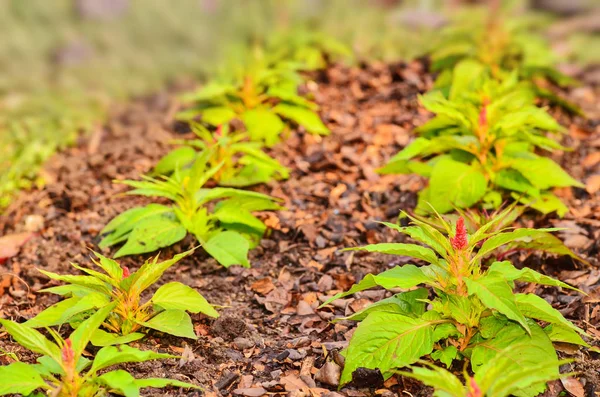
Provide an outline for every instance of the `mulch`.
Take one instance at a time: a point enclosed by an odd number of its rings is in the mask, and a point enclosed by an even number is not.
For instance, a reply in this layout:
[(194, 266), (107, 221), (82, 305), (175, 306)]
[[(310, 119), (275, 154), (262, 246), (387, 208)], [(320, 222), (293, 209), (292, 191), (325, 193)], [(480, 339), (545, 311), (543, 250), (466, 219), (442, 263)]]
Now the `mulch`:
[[(134, 346), (181, 355), (181, 359), (123, 366), (139, 377), (171, 377), (203, 386), (205, 395), (259, 396), (265, 394), (350, 396), (393, 395), (431, 396), (431, 390), (410, 379), (393, 378), (384, 383), (376, 370), (356, 373), (354, 384), (337, 392), (335, 373), (342, 359), (338, 352), (346, 346), (356, 324), (349, 322), (330, 323), (334, 317), (350, 314), (388, 295), (382, 290), (367, 291), (318, 311), (317, 306), (333, 293), (348, 288), (367, 274), (409, 262), (408, 258), (339, 251), (345, 247), (381, 242), (404, 241), (401, 237), (374, 221), (395, 221), (400, 210), (411, 211), (426, 180), (414, 175), (380, 176), (374, 171), (413, 138), (412, 130), (431, 116), (418, 105), (418, 94), (431, 90), (433, 79), (424, 60), (409, 63), (364, 65), (359, 67), (336, 66), (314, 74), (305, 88), (321, 106), (321, 115), (333, 134), (319, 138), (294, 129), (285, 141), (273, 149), (271, 154), (293, 170), (290, 179), (253, 188), (285, 200), (286, 210), (260, 214), (271, 230), (250, 256), (252, 269), (220, 267), (201, 250), (168, 271), (161, 282), (176, 280), (198, 289), (211, 303), (220, 306), (221, 317), (215, 321), (198, 314), (193, 316), (198, 341), (152, 333)], [(0, 266), (0, 316), (24, 322), (58, 300), (56, 296), (36, 292), (52, 284), (37, 268), (60, 273), (75, 273), (70, 263), (89, 264), (90, 249), (98, 250), (99, 232), (111, 218), (128, 208), (149, 202), (146, 198), (122, 195), (128, 187), (112, 182), (116, 179), (137, 179), (171, 148), (169, 140), (193, 137), (187, 128), (173, 118), (180, 107), (172, 93), (161, 93), (115, 109), (109, 120), (75, 146), (55, 156), (45, 167), (46, 187), (22, 194), (0, 218), (0, 236), (33, 230), (36, 234), (22, 246), (20, 253)], [(588, 120), (552, 109), (567, 130), (564, 142), (575, 150), (553, 155), (574, 177), (586, 183), (586, 188), (559, 190), (572, 212), (562, 219), (530, 213), (518, 221), (522, 225), (567, 227), (560, 235), (567, 245), (591, 263), (589, 267), (564, 257), (558, 258), (535, 253), (514, 253), (509, 259), (569, 282), (589, 294), (582, 296), (557, 289), (522, 285), (520, 289), (538, 293), (591, 335), (590, 344), (598, 346), (600, 315), (600, 263), (598, 242), (600, 233), (600, 88), (589, 84), (565, 92), (588, 112)], [(579, 372), (569, 391), (581, 386), (588, 396), (600, 391), (600, 350), (577, 350), (561, 345), (560, 354), (580, 360), (566, 369)], [(5, 335), (0, 335), (0, 350), (26, 361), (35, 359)], [(161, 252), (162, 259), (196, 245), (190, 236), (182, 242)], [(173, 389), (162, 391), (148, 389), (146, 395), (200, 395), (196, 392)], [(122, 258), (121, 263), (135, 270), (150, 255)], [(564, 390), (563, 382), (553, 382), (545, 395), (554, 397)], [(10, 355), (0, 355), (0, 363), (9, 364)], [(109, 256), (113, 250), (99, 251)]]

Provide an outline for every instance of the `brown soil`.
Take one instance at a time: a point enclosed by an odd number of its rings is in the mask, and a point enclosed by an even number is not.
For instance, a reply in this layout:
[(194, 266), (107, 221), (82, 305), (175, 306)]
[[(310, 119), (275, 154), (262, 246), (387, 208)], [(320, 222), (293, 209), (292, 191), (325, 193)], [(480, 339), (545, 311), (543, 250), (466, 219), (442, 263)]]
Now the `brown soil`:
[[(433, 81), (422, 62), (406, 64), (376, 65), (359, 68), (334, 67), (317, 75), (306, 88), (313, 93), (333, 134), (322, 139), (295, 130), (272, 154), (293, 170), (289, 180), (255, 188), (284, 199), (287, 210), (261, 215), (273, 230), (251, 254), (252, 269), (222, 268), (200, 250), (166, 273), (163, 282), (175, 279), (198, 289), (211, 303), (222, 306), (219, 320), (193, 315), (198, 341), (188, 340), (153, 333), (137, 346), (182, 355), (183, 359), (130, 365), (126, 368), (139, 377), (170, 377), (201, 385), (207, 395), (257, 395), (259, 386), (269, 393), (290, 393), (296, 396), (328, 394), (335, 397), (336, 387), (315, 381), (315, 373), (346, 344), (355, 325), (349, 322), (330, 324), (332, 317), (350, 313), (386, 296), (384, 291), (368, 291), (324, 310), (316, 310), (317, 305), (334, 292), (346, 289), (365, 275), (407, 262), (408, 258), (340, 252), (339, 248), (401, 239), (373, 220), (395, 221), (399, 210), (411, 210), (425, 181), (417, 176), (379, 176), (373, 171), (411, 140), (411, 130), (430, 116), (418, 106), (417, 95), (430, 89)], [(74, 273), (70, 262), (89, 264), (89, 249), (98, 250), (99, 231), (113, 216), (148, 199), (120, 195), (127, 187), (112, 183), (114, 179), (138, 178), (169, 150), (168, 140), (192, 136), (173, 119), (178, 106), (169, 94), (161, 94), (116, 110), (108, 123), (75, 147), (55, 156), (45, 169), (49, 183), (44, 189), (23, 194), (0, 219), (0, 235), (23, 231), (37, 222), (41, 231), (21, 248), (21, 253), (0, 266), (3, 275), (0, 315), (19, 321), (28, 319), (58, 300), (55, 296), (35, 292), (51, 284), (36, 268), (62, 273)], [(598, 345), (600, 281), (598, 240), (600, 236), (600, 198), (592, 183), (600, 172), (600, 114), (597, 88), (587, 86), (567, 93), (588, 111), (589, 119), (571, 118), (557, 111), (562, 124), (569, 127), (566, 143), (576, 150), (555, 156), (574, 177), (588, 183), (588, 189), (566, 189), (559, 192), (573, 211), (563, 219), (530, 215), (519, 222), (540, 225), (553, 224), (570, 228), (560, 236), (580, 255), (592, 262), (589, 268), (566, 258), (547, 258), (539, 254), (515, 254), (510, 258), (568, 282), (589, 293), (586, 297), (550, 288), (521, 287), (538, 293), (555, 305), (564, 315), (591, 333), (590, 344)], [(354, 385), (339, 391), (346, 396), (396, 395), (430, 396), (432, 391), (409, 379), (392, 379), (383, 384), (378, 373), (363, 371)], [(600, 390), (599, 354), (586, 350), (574, 351), (564, 348), (560, 351), (581, 361), (568, 369), (582, 372), (578, 379), (589, 396)], [(0, 348), (25, 360), (34, 359), (5, 335), (0, 335)], [(192, 247), (196, 243), (190, 238), (160, 254), (164, 258)], [(193, 395), (197, 393), (172, 389), (165, 391), (148, 391), (145, 395)], [(121, 263), (136, 269), (146, 257), (126, 257)], [(554, 382), (548, 393), (554, 396), (564, 390), (560, 382)], [(8, 364), (9, 356), (0, 356), (0, 363)]]

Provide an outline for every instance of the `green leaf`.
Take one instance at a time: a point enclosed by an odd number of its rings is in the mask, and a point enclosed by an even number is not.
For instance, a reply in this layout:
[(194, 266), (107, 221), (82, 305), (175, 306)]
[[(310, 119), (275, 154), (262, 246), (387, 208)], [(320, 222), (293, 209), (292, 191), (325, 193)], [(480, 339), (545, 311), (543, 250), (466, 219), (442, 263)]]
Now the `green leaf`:
[(492, 252), (496, 249), (511, 242), (538, 235), (538, 232), (554, 231), (560, 229), (539, 229), (521, 228), (509, 232), (499, 233), (494, 235), (486, 240), (482, 245), (477, 254), (471, 261), (476, 261), (484, 257)]
[(143, 338), (146, 334), (136, 332), (121, 336), (114, 334), (98, 329), (93, 334), (90, 340), (92, 345), (100, 347), (115, 345), (126, 344)]
[(444, 349), (435, 351), (431, 354), (431, 358), (439, 361), (443, 363), (447, 368), (451, 367), (453, 361), (457, 358), (458, 354), (458, 349), (452, 345), (447, 345)]
[(187, 235), (187, 231), (179, 222), (163, 216), (154, 216), (156, 217), (147, 218), (138, 223), (129, 236), (126, 243), (115, 253), (114, 257), (117, 258), (128, 255), (147, 253), (155, 251), (160, 248), (169, 246), (183, 239)]
[(36, 330), (25, 325), (8, 320), (0, 319), (0, 324), (4, 327), (5, 331), (9, 333), (17, 343), (35, 353), (46, 355), (54, 359), (57, 363), (61, 363), (61, 352), (58, 346), (47, 339), (46, 337)]
[(548, 336), (552, 342), (558, 342), (574, 344), (589, 347), (589, 346), (581, 337), (581, 336), (570, 327), (566, 327), (559, 324), (550, 324), (544, 328), (544, 331)]
[(555, 286), (570, 289), (581, 292), (583, 292), (563, 282), (541, 274), (529, 268), (517, 269), (508, 261), (501, 262), (494, 262), (489, 268), (487, 273), (489, 274), (496, 273), (496, 275), (510, 281), (516, 281), (529, 282), (544, 285)]
[(280, 103), (273, 108), (273, 110), (283, 117), (291, 120), (303, 127), (311, 134), (327, 135), (331, 132), (323, 123), (318, 114), (311, 110), (306, 108), (283, 103)]
[(554, 187), (567, 187), (571, 186), (580, 187), (584, 187), (584, 185), (571, 177), (557, 164), (552, 160), (545, 157), (538, 157), (533, 159), (525, 158), (513, 159), (511, 162), (511, 168), (515, 169), (528, 179), (536, 188), (545, 190)]
[(423, 365), (429, 366), (430, 368), (411, 366), (412, 372), (398, 371), (399, 375), (419, 380), (426, 385), (435, 388), (434, 396), (439, 397), (463, 397), (468, 394), (468, 390), (464, 387), (459, 379), (452, 373), (442, 368), (433, 365), (429, 363), (423, 362)]
[(373, 287), (380, 286), (386, 289), (399, 288), (408, 289), (420, 284), (426, 284), (432, 281), (429, 277), (425, 276), (420, 268), (409, 264), (410, 265), (398, 266), (376, 275), (368, 274), (358, 283), (353, 286), (346, 292), (340, 293), (329, 299), (320, 306), (325, 306), (333, 301)]
[(196, 151), (192, 147), (186, 146), (181, 147), (173, 150), (159, 160), (154, 168), (153, 173), (159, 175), (169, 175), (178, 168), (182, 168), (193, 162), (196, 156)]
[(220, 126), (218, 125), (229, 123), (232, 119), (236, 117), (236, 113), (230, 108), (222, 106), (224, 107), (213, 107), (207, 108), (202, 110), (201, 115), (201, 121), (213, 126)]
[(467, 92), (471, 92), (473, 88), (473, 82), (481, 76), (485, 70), (485, 67), (479, 62), (468, 58), (459, 62), (454, 66), (453, 73), (452, 83), (449, 96), (449, 99), (455, 99)]
[(99, 248), (105, 248), (126, 240), (128, 235), (134, 228), (136, 226), (145, 219), (173, 212), (170, 207), (158, 204), (149, 204), (144, 207), (138, 207), (127, 210), (111, 220), (99, 234), (104, 234), (110, 233), (99, 243)]
[(3, 379), (0, 383), (0, 395), (15, 394), (28, 395), (38, 388), (50, 389), (49, 388), (40, 375), (32, 365), (20, 362), (14, 362), (14, 363), (0, 367), (0, 379)]
[(80, 324), (74, 332), (70, 336), (74, 352), (79, 356), (83, 352), (93, 335), (103, 323), (106, 318), (112, 311), (115, 307), (117, 303), (112, 303), (100, 309)]
[(172, 266), (179, 262), (183, 258), (194, 252), (194, 248), (176, 255), (170, 259), (157, 263), (158, 257), (157, 255), (152, 261), (150, 260), (146, 261), (135, 273), (131, 275), (131, 282), (130, 291), (135, 291), (139, 294), (158, 281), (164, 272)]
[(362, 367), (373, 369), (378, 368), (383, 374), (395, 368), (403, 367), (413, 363), (423, 356), (431, 353), (433, 349), (433, 325), (440, 322), (413, 318), (397, 314), (380, 312), (376, 312), (369, 315), (364, 321), (360, 323), (353, 335), (346, 352), (345, 366), (340, 381), (340, 386), (350, 381), (353, 373), (357, 368)]
[(453, 160), (449, 158), (443, 158), (435, 164), (431, 176), (429, 183), (429, 199), (430, 203), (438, 212), (443, 213), (450, 211), (456, 206), (460, 208), (468, 208), (477, 203), (485, 194), (487, 187), (487, 182), (483, 173), (474, 167)]
[(213, 214), (213, 216), (220, 221), (222, 228), (231, 229), (233, 225), (244, 225), (252, 234), (256, 234), (257, 236), (262, 237), (267, 228), (265, 224), (259, 219), (251, 214), (250, 212), (238, 207), (235, 211), (231, 206), (218, 208)]
[(82, 286), (107, 295), (111, 295), (112, 288), (111, 286), (94, 277), (90, 276), (70, 275), (61, 275), (43, 270), (39, 269), (37, 270), (51, 279), (77, 285)]
[(108, 367), (122, 363), (142, 362), (151, 360), (160, 359), (175, 358), (175, 355), (156, 353), (152, 351), (144, 351), (125, 345), (121, 345), (119, 346), (110, 346), (104, 347), (97, 352), (90, 371), (94, 373)]
[(250, 246), (248, 240), (238, 233), (233, 231), (225, 231), (217, 234), (203, 244), (203, 248), (224, 267), (228, 267), (234, 265), (240, 265), (244, 267), (251, 267), (247, 257)]
[(515, 298), (511, 287), (505, 279), (494, 277), (484, 277), (478, 280), (473, 280), (468, 278), (464, 278), (469, 294), (473, 294), (477, 296), (486, 307), (496, 310), (510, 319), (521, 324), (526, 331), (530, 332), (525, 318), (516, 305)]
[[(555, 309), (544, 299), (534, 294), (515, 294), (515, 300), (520, 311), (524, 316), (538, 320), (544, 321), (551, 324), (555, 324), (564, 327), (569, 328), (578, 333), (585, 335), (585, 332), (566, 319), (564, 317), (559, 311)], [(582, 345), (586, 346), (585, 341)]]
[(416, 221), (417, 226), (412, 226), (402, 227), (398, 225), (386, 222), (380, 222), (387, 226), (411, 237), (412, 239), (427, 245), (436, 251), (442, 258), (447, 258), (448, 254), (452, 249), (447, 237), (431, 226), (419, 221)]
[(96, 378), (96, 382), (102, 385), (106, 385), (108, 388), (119, 392), (126, 397), (139, 397), (139, 386), (135, 382), (135, 378), (130, 374), (127, 371), (119, 369), (114, 371), (108, 372)]
[(171, 282), (162, 286), (156, 291), (151, 300), (154, 304), (159, 306), (164, 309), (177, 309), (187, 311), (194, 313), (202, 313), (214, 318), (218, 317), (218, 312), (207, 302), (205, 298), (194, 289), (179, 282)]
[[(522, 327), (514, 323), (507, 324), (495, 338), (478, 343), (472, 350), (471, 360), (472, 368), (477, 377), (485, 375), (484, 371), (490, 371), (489, 366), (484, 365), (492, 360), (501, 352), (511, 363), (510, 367), (515, 371), (525, 372), (530, 368), (540, 364), (540, 358), (543, 358), (545, 364), (549, 364), (545, 371), (540, 374), (549, 379), (555, 379), (559, 377), (557, 355), (551, 341), (541, 328), (532, 320), (527, 321), (532, 334), (528, 335)], [(517, 392), (512, 393), (517, 396), (535, 396), (545, 390), (545, 382), (522, 388)], [(510, 346), (519, 346), (519, 348), (501, 351)]]
[(415, 290), (403, 292), (374, 303), (350, 316), (333, 320), (334, 323), (341, 320), (362, 321), (371, 313), (376, 312), (387, 312), (400, 314), (412, 317), (420, 317), (425, 311), (425, 301), (428, 296), (428, 290), (424, 288), (419, 288)]
[(174, 309), (170, 309), (161, 312), (148, 321), (144, 322), (138, 322), (143, 326), (176, 336), (189, 338), (192, 339), (198, 339), (194, 331), (191, 319), (185, 311)]
[(359, 247), (346, 248), (344, 251), (351, 250), (356, 250), (372, 252), (376, 252), (393, 255), (405, 256), (425, 261), (432, 264), (439, 264), (439, 260), (433, 250), (425, 247), (413, 244), (397, 243), (381, 243), (379, 244), (375, 244)]
[(241, 114), (241, 118), (247, 130), (251, 140), (256, 141), (264, 141), (267, 146), (272, 146), (280, 140), (280, 133), (284, 130), (285, 125), (281, 119), (273, 110), (265, 108), (257, 108), (255, 109), (248, 110)]
[(67, 320), (63, 320), (63, 313), (77, 303), (81, 298), (73, 297), (59, 302), (49, 307), (31, 319), (25, 322), (24, 325), (34, 328), (48, 327), (64, 323)]
[(556, 379), (559, 375), (556, 368), (565, 362), (551, 360), (547, 362), (544, 360), (533, 365), (524, 368), (514, 363), (511, 359), (518, 354), (518, 350), (529, 348), (526, 343), (521, 344), (514, 344), (498, 352), (492, 359), (485, 363), (475, 376), (475, 380), (482, 390), (489, 396), (498, 396), (521, 395), (531, 396), (531, 393), (527, 393), (527, 389), (531, 387), (540, 387), (550, 380)]

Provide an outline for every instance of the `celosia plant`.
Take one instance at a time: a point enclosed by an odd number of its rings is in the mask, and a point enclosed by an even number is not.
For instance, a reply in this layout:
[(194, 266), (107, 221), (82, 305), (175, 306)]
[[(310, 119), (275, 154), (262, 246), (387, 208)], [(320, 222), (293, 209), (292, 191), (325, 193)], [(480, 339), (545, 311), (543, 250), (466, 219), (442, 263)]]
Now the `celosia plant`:
[[(490, 233), (491, 222), (469, 235), (461, 217), (453, 227), (439, 218), (448, 236), (431, 226), (412, 217), (413, 225), (405, 227), (389, 226), (427, 246), (399, 243), (375, 244), (353, 249), (412, 257), (428, 264), (420, 267), (410, 264), (396, 267), (377, 275), (368, 275), (348, 291), (337, 295), (325, 303), (377, 286), (387, 289), (407, 290), (376, 303), (346, 319), (360, 321), (345, 352), (345, 365), (340, 382), (344, 384), (350, 381), (355, 370), (360, 367), (380, 369), (385, 378), (392, 376), (395, 370), (413, 364), (426, 355), (449, 366), (456, 360), (468, 360), (472, 371), (481, 378), (486, 363), (494, 358), (499, 351), (509, 346), (519, 344), (521, 348), (505, 353), (513, 365), (524, 371), (538, 365), (540, 357), (544, 357), (546, 366), (537, 368), (540, 372), (541, 380), (512, 393), (518, 396), (534, 396), (546, 389), (543, 380), (558, 378), (559, 362), (552, 342), (561, 342), (586, 345), (581, 336), (584, 332), (567, 320), (545, 300), (532, 293), (513, 293), (514, 283), (519, 281), (574, 289), (568, 285), (527, 268), (517, 269), (508, 261), (495, 261), (485, 270), (482, 262), (505, 244), (540, 232), (535, 229), (519, 229)], [(433, 288), (432, 298), (426, 288), (413, 289), (422, 284)], [(543, 328), (535, 320), (547, 323)]]

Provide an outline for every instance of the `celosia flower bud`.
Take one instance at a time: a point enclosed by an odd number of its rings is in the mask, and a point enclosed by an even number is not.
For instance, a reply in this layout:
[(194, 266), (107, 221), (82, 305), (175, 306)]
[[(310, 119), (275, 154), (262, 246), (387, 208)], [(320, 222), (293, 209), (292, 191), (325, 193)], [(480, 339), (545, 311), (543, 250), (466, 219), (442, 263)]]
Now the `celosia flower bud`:
[(126, 278), (130, 276), (130, 271), (127, 266), (121, 266), (123, 271), (123, 279)]
[(467, 235), (467, 230), (464, 223), (464, 220), (461, 216), (456, 223), (455, 236), (450, 238), (451, 245), (454, 249), (461, 250), (466, 249), (468, 244)]
[(74, 352), (72, 348), (72, 342), (70, 338), (66, 339), (61, 351), (61, 356), (64, 363), (72, 363), (74, 360)]
[(484, 106), (483, 106), (480, 112), (479, 117), (479, 124), (480, 126), (484, 126), (487, 125), (487, 108)]

